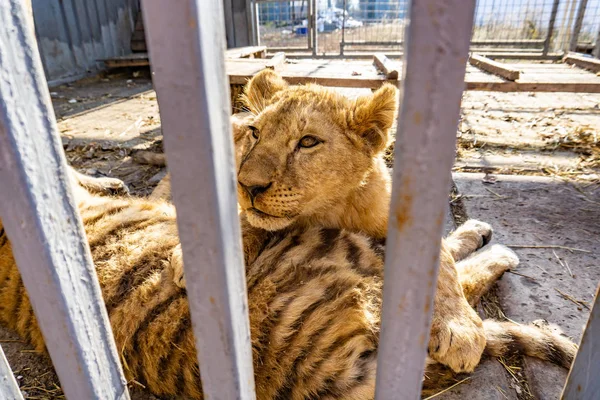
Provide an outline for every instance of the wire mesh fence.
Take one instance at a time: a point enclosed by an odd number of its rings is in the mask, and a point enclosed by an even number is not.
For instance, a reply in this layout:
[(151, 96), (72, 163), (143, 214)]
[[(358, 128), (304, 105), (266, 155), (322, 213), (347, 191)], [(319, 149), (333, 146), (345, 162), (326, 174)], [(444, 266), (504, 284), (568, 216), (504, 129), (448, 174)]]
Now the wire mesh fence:
[(294, 49), (309, 49), (311, 45), (310, 38), (309, 16), (312, 12), (311, 7), (311, 0), (305, 0), (301, 1), (271, 1), (259, 2), (257, 7), (258, 11), (258, 18), (260, 37), (260, 43), (269, 47), (280, 47)]
[[(261, 44), (270, 47), (299, 50), (309, 50), (316, 43), (314, 54), (323, 55), (350, 54), (356, 52), (386, 51), (390, 53), (402, 51), (408, 6), (408, 0), (302, 0), (288, 1), (257, 0), (260, 40)], [(595, 46), (600, 29), (600, 0), (478, 0), (472, 37), (472, 49), (494, 52), (531, 52), (546, 53), (567, 50), (591, 53)], [(317, 36), (318, 40), (311, 41), (312, 34)]]
[(584, 11), (581, 17), (581, 28), (577, 36), (577, 51), (587, 53), (591, 52), (596, 44), (600, 33), (600, 0), (589, 0), (588, 2), (582, 0), (580, 4), (585, 5)]

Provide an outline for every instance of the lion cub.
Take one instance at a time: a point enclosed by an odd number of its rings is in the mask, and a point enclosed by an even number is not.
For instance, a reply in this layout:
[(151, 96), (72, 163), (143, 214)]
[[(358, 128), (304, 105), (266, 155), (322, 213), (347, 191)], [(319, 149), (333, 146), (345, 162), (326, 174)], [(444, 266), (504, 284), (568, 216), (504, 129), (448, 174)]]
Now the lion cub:
[[(271, 233), (301, 227), (317, 226), (363, 233), (376, 240), (384, 241), (386, 237), (391, 190), (391, 178), (382, 156), (390, 140), (389, 131), (394, 121), (397, 108), (397, 89), (391, 85), (385, 85), (371, 95), (351, 100), (332, 90), (316, 85), (290, 86), (275, 72), (265, 69), (248, 82), (243, 99), (250, 112), (233, 120), (236, 161), (238, 172), (238, 194), (242, 220), (246, 263), (250, 264), (258, 255)], [(461, 278), (453, 263), (462, 260), (472, 251), (485, 245), (491, 238), (492, 230), (488, 224), (471, 220), (447, 241), (442, 240), (439, 275), (435, 300), (429, 352), (432, 358), (457, 372), (472, 371), (479, 362), (486, 344), (482, 321), (466, 299), (463, 291), (474, 285), (466, 275)], [(179, 250), (173, 259), (177, 284), (184, 287), (182, 255)], [(505, 264), (500, 273), (517, 265), (518, 260), (511, 250), (496, 248), (504, 254)], [(168, 177), (157, 189), (159, 198), (171, 192)]]

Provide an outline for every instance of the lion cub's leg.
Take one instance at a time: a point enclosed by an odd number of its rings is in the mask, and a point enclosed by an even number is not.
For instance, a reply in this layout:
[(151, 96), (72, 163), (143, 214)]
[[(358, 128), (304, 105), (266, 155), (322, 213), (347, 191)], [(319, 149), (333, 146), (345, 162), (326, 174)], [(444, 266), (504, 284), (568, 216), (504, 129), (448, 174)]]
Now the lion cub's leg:
[(431, 358), (438, 362), (446, 365), (456, 372), (470, 372), (478, 365), (486, 344), (485, 336), (482, 321), (463, 294), (459, 279), (452, 256), (443, 241), (440, 259), (440, 268), (434, 304), (434, 310), (428, 351)]
[(158, 184), (149, 196), (148, 198), (152, 200), (161, 200), (170, 201), (172, 200), (171, 195), (171, 189), (170, 174), (167, 174)]
[(121, 180), (116, 178), (102, 177), (98, 178), (89, 176), (78, 172), (74, 168), (69, 166), (68, 168), (71, 175), (75, 182), (92, 193), (110, 195), (112, 194), (117, 195), (125, 195), (130, 193), (125, 183)]
[(467, 301), (473, 306), (479, 301), (482, 295), (486, 293), (497, 280), (507, 271), (516, 267), (519, 262), (518, 256), (511, 250), (505, 246), (495, 244), (478, 251), (466, 259), (456, 264), (460, 283)]
[(484, 246), (491, 241), (492, 235), (492, 228), (489, 224), (473, 219), (466, 222), (449, 235), (446, 239), (447, 246), (455, 261), (457, 262), (465, 258), (472, 253)]

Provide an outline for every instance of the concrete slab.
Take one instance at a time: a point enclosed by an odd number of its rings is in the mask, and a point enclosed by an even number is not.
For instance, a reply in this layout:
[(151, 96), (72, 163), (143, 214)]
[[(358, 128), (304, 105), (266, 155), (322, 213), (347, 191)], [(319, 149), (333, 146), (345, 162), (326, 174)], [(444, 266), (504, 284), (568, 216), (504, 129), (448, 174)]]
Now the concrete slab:
[(518, 398), (514, 386), (506, 377), (506, 373), (500, 363), (496, 360), (489, 359), (481, 363), (473, 374), (467, 380), (446, 392), (436, 397), (436, 399), (445, 400), (463, 400), (467, 399), (480, 400), (517, 400)]
[[(494, 227), (494, 242), (512, 245), (522, 261), (516, 272), (525, 275), (507, 274), (499, 281), (498, 295), (505, 314), (513, 320), (525, 323), (540, 319), (559, 325), (565, 333), (576, 341), (580, 339), (590, 311), (584, 306), (570, 301), (568, 297), (590, 304), (600, 279), (597, 257), (600, 251), (600, 185), (596, 184), (583, 188), (555, 179), (543, 177), (496, 175), (497, 183), (490, 185), (482, 182), (483, 174), (461, 174), (454, 176), (470, 217), (486, 221)], [(525, 358), (525, 373), (534, 397), (541, 399), (558, 399), (566, 379), (567, 371), (544, 362)]]

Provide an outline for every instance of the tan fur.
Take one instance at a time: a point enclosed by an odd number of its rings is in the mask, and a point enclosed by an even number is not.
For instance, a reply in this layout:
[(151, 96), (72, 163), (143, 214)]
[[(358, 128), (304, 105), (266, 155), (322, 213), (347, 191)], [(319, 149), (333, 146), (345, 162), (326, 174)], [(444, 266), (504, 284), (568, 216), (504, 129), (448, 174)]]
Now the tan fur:
[[(247, 263), (251, 263), (259, 250), (267, 232), (293, 227), (310, 227), (339, 228), (362, 233), (377, 239), (385, 239), (391, 191), (389, 172), (381, 156), (389, 141), (389, 129), (393, 125), (396, 107), (396, 90), (392, 85), (384, 86), (372, 95), (350, 100), (336, 92), (317, 85), (290, 86), (276, 73), (267, 70), (256, 75), (245, 88), (244, 100), (252, 115), (234, 119), (234, 137), (238, 175), (238, 195), (247, 239), (244, 248)], [(464, 296), (473, 296), (473, 304), (503, 272), (517, 264), (498, 265), (491, 281), (485, 269), (471, 268), (470, 272), (479, 272), (483, 277), (475, 273), (458, 275), (454, 264), (485, 244), (491, 238), (491, 226), (473, 220), (459, 229), (449, 242), (441, 241), (440, 270), (435, 298), (429, 352), (433, 359), (450, 367), (457, 372), (472, 371), (479, 362), (486, 344), (482, 321)], [(317, 138), (321, 143), (311, 148), (300, 148), (298, 144), (305, 135)], [(175, 273), (177, 281), (182, 282), (183, 268), (179, 268)], [(255, 196), (250, 188), (262, 188)], [(163, 193), (169, 189), (166, 184), (162, 189)]]
[[(310, 227), (270, 233), (266, 244), (246, 272), (255, 375), (258, 399), (373, 399), (381, 305), (383, 246), (371, 238), (345, 230)], [(179, 251), (174, 208), (167, 203), (131, 198), (116, 198), (88, 195), (78, 201), (118, 349), (127, 378), (143, 383), (154, 394), (202, 398), (199, 373), (185, 291), (173, 283), (173, 255)], [(576, 348), (570, 341), (544, 329), (486, 321), (485, 327), (489, 354), (498, 356), (517, 350), (565, 365), (570, 364)], [(12, 256), (9, 243), (0, 223), (0, 320), (43, 351), (44, 343)], [(429, 359), (426, 373), (425, 388), (432, 391), (448, 375)]]
[[(246, 274), (256, 384), (258, 399), (373, 399), (381, 306), (384, 224), (375, 213), (364, 219), (353, 202), (367, 201), (379, 207), (389, 204), (389, 191), (376, 192), (368, 181), (385, 182), (387, 170), (376, 167), (380, 152), (387, 141), (387, 129), (393, 120), (396, 98), (385, 89), (371, 97), (355, 101), (339, 100), (338, 115), (327, 120), (325, 112), (335, 106), (336, 94), (327, 95), (320, 87), (308, 87), (298, 92), (298, 98), (308, 101), (295, 103), (297, 97), (274, 91), (278, 82), (258, 87), (263, 99), (250, 89), (247, 97), (265, 109), (253, 111), (252, 123), (260, 124), (264, 159), (249, 155), (260, 147), (247, 129), (235, 139), (240, 175), (247, 179), (262, 179), (252, 170), (259, 168), (280, 182), (259, 194), (254, 201), (242, 199), (242, 231), (247, 263)], [(181, 252), (172, 204), (159, 200), (104, 196), (104, 190), (87, 191), (84, 187), (98, 188), (73, 173), (75, 191), (117, 345), (128, 378), (144, 383), (153, 394), (202, 398), (199, 374), (182, 272)], [(497, 248), (491, 253), (501, 261), (490, 260), (477, 270), (474, 260), (479, 253), (469, 256), (483, 245), (491, 232), (489, 225), (473, 221), (451, 235), (440, 254), (441, 273), (436, 300), (425, 386), (428, 390), (443, 380), (437, 360), (457, 370), (473, 370), (485, 345), (492, 356), (518, 350), (565, 365), (573, 359), (575, 345), (542, 328), (521, 329), (511, 324), (480, 320), (470, 306), (498, 277), (498, 272), (516, 266), (517, 259), (507, 248)], [(11, 253), (10, 245), (0, 223), (0, 320), (42, 350), (45, 346)], [(325, 174), (329, 192), (350, 208), (351, 219), (338, 214), (331, 201), (334, 219), (318, 203), (319, 191), (300, 180), (304, 178), (317, 185), (317, 173)], [(249, 219), (248, 209), (257, 206), (275, 210), (294, 209), (288, 191), (300, 197), (308, 206), (284, 225), (258, 213)], [(342, 152), (324, 157), (319, 149), (294, 151), (301, 133), (299, 127), (324, 135), (323, 142)], [(287, 115), (299, 115), (294, 125), (282, 125), (262, 119), (269, 107)], [(310, 106), (328, 130), (323, 132), (320, 125), (302, 124), (303, 106)], [(283, 148), (270, 144), (269, 137), (280, 131), (289, 139)], [(335, 172), (349, 178), (336, 188)], [(286, 165), (280, 165), (280, 154), (286, 154)], [(291, 172), (297, 182), (285, 181)], [(263, 73), (250, 85), (268, 77)], [(321, 172), (312, 163), (321, 160)], [(329, 103), (319, 106), (321, 96)], [(350, 174), (362, 175), (360, 182)], [(268, 231), (261, 227), (282, 228)], [(461, 284), (472, 289), (463, 291)], [(330, 130), (342, 136), (329, 135)]]

